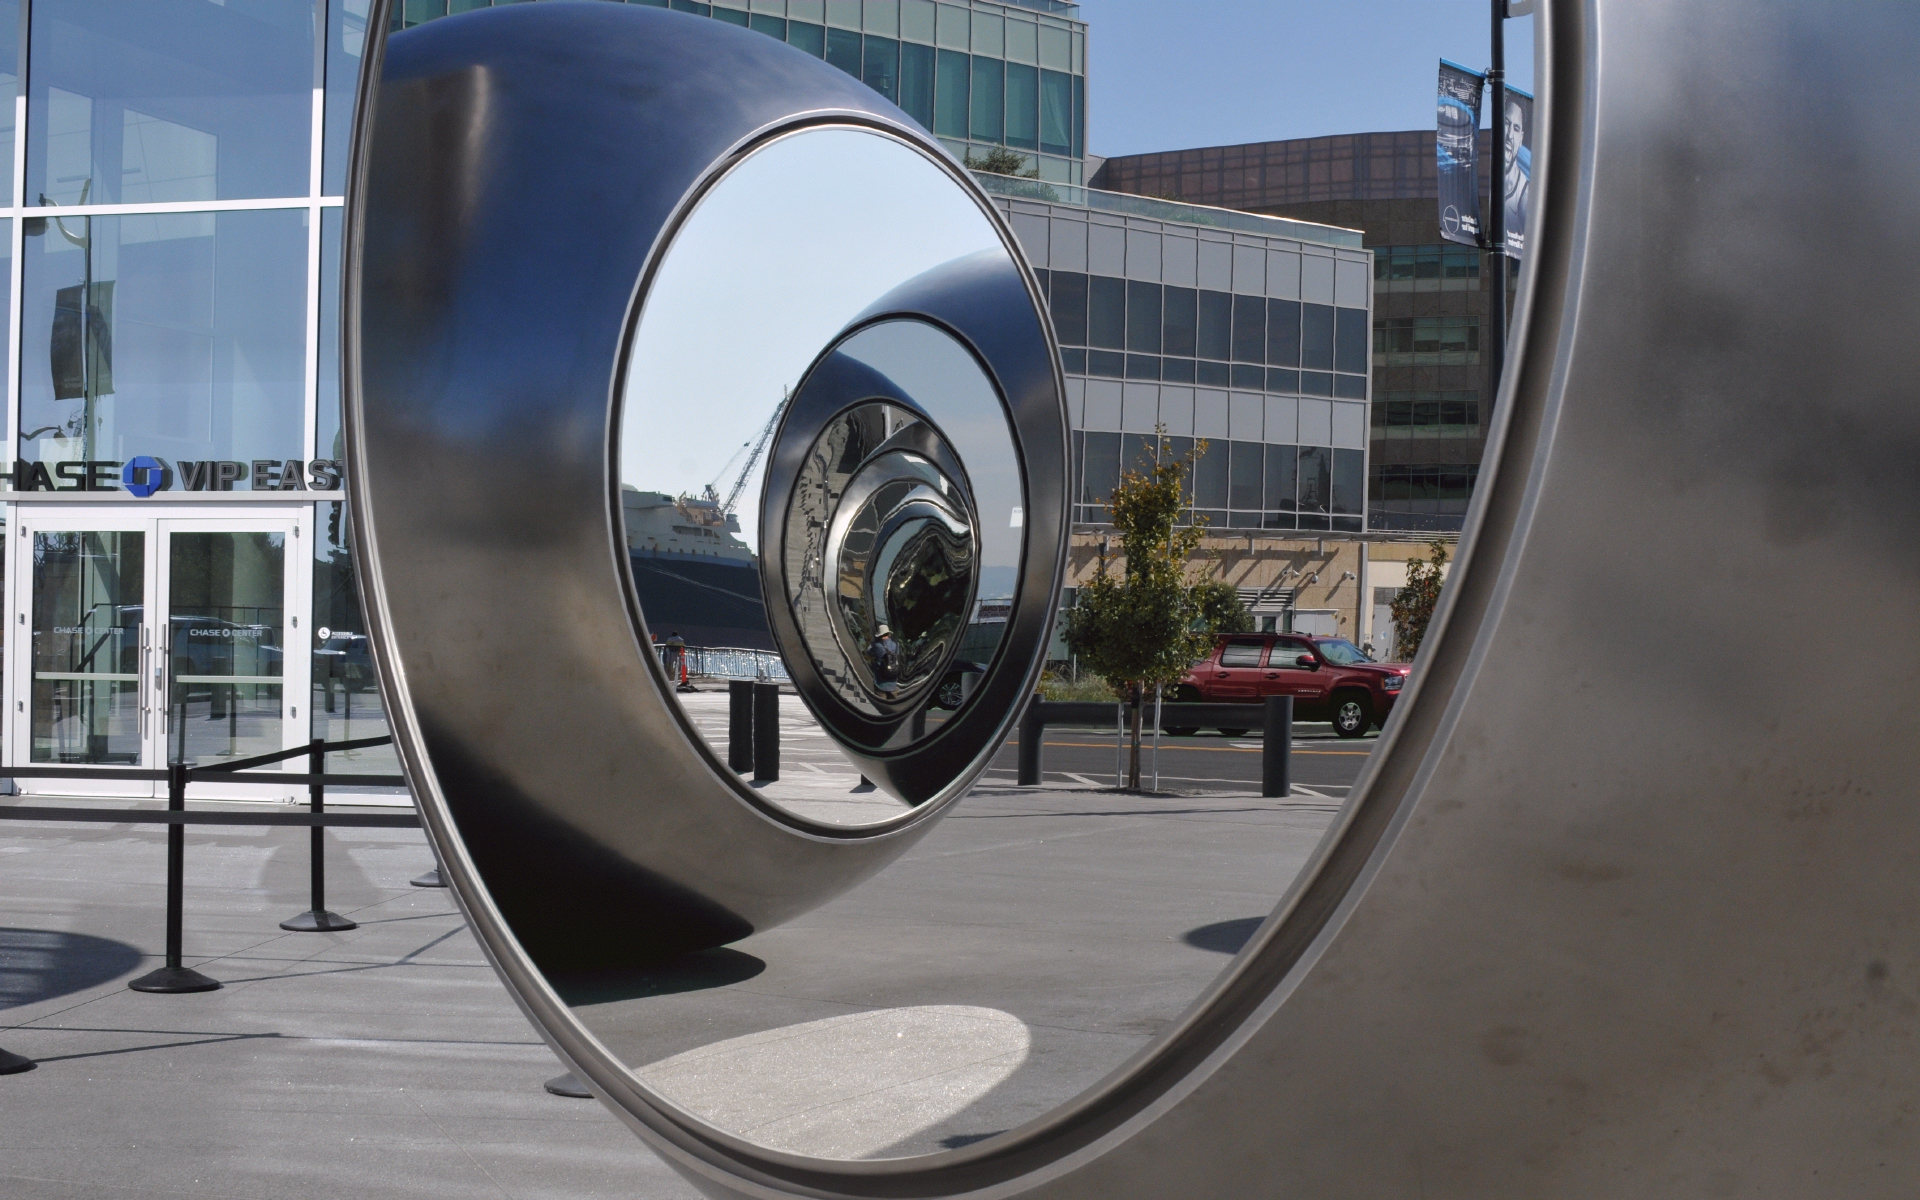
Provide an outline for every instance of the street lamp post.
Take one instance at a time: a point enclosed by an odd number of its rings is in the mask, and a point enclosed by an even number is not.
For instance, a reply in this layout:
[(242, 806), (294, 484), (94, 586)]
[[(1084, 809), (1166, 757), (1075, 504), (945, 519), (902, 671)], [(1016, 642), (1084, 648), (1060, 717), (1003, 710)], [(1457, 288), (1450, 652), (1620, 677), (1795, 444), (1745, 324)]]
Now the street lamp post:
[(1487, 416), (1491, 414), (1497, 395), (1504, 364), (1507, 318), (1505, 151), (1504, 23), (1508, 9), (1507, 0), (1491, 0), (1491, 59), (1487, 77), (1489, 86), (1491, 161), (1490, 211), (1487, 226), (1487, 274), (1489, 281), (1488, 318), (1484, 349), (1487, 366)]

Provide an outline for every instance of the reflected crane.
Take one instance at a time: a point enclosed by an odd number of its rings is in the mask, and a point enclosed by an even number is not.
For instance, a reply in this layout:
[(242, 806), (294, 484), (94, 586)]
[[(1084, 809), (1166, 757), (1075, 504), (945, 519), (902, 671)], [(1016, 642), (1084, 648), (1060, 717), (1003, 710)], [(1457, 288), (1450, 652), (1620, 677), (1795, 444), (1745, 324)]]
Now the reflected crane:
[[(676, 507), (681, 514), (697, 524), (717, 527), (725, 525), (734, 512), (740, 498), (792, 395), (792, 388), (783, 388), (782, 398), (757, 437), (741, 444), (723, 465), (713, 480), (703, 487), (701, 496), (697, 498), (683, 494), (676, 499)], [(749, 446), (751, 450), (723, 503), (720, 498), (716, 486), (732, 465)]]

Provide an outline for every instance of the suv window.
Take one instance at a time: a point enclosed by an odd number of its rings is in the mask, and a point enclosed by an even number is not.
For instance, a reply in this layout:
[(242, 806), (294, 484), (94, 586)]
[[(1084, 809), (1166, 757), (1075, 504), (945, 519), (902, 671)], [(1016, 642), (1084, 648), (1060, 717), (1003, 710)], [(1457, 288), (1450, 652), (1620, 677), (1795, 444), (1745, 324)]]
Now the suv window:
[(1296, 667), (1298, 658), (1303, 655), (1312, 655), (1312, 646), (1305, 641), (1283, 640), (1275, 644), (1272, 661), (1275, 666)]
[(1259, 667), (1265, 644), (1264, 639), (1235, 639), (1228, 642), (1221, 652), (1220, 665), (1226, 668)]

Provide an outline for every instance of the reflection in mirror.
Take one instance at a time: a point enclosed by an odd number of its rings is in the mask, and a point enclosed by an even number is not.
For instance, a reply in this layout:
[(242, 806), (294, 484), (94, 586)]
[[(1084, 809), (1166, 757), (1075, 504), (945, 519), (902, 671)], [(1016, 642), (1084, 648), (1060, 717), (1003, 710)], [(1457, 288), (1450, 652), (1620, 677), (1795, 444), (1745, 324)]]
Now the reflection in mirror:
[[(902, 286), (985, 256), (1011, 261), (994, 225), (946, 171), (903, 142), (874, 131), (829, 126), (783, 136), (750, 153), (709, 189), (671, 239), (647, 292), (628, 356), (620, 426), (621, 511), (639, 606), (676, 702), (722, 763), (731, 748), (729, 682), (779, 684), (780, 777), (761, 765), (741, 778), (759, 796), (805, 818), (839, 825), (885, 822), (912, 810), (882, 779), (871, 783), (839, 747), (894, 752), (934, 737), (993, 659), (1009, 611), (1022, 548), (1020, 464), (1006, 410), (988, 374), (959, 340), (922, 320), (883, 321), (844, 336), (850, 325)], [(789, 444), (808, 466), (769, 494), (769, 467)], [(800, 630), (783, 641), (765, 606), (772, 595)]]
[[(843, 127), (787, 135), (746, 156), (700, 198), (663, 253), (631, 338), (618, 431), (622, 515), (637, 602), (662, 664), (661, 685), (742, 790), (802, 819), (886, 837), (917, 810), (862, 773), (855, 757), (939, 752), (943, 726), (970, 711), (977, 681), (998, 662), (1027, 547), (1029, 500), (1016, 437), (995, 378), (962, 340), (892, 297), (1010, 256), (993, 225), (943, 169), (889, 136)], [(1103, 793), (1116, 760), (1111, 707), (1100, 726), (1049, 730), (1047, 789), (1013, 787), (1012, 752), (893, 865), (814, 911), (725, 947), (641, 968), (550, 977), (582, 1023), (657, 1095), (732, 1135), (784, 1152), (850, 1160), (955, 1151), (1037, 1119), (1099, 1081), (1166, 1030), (1255, 931), (1312, 850), (1339, 803), (1318, 789), (1271, 801), (1251, 797), (1226, 760), (1258, 763), (1258, 732), (1205, 729), (1191, 758), (1206, 765), (1151, 796)], [(729, 679), (779, 685), (780, 779), (769, 783), (733, 758)], [(1341, 778), (1360, 760), (1329, 756), (1301, 760), (1302, 783)]]

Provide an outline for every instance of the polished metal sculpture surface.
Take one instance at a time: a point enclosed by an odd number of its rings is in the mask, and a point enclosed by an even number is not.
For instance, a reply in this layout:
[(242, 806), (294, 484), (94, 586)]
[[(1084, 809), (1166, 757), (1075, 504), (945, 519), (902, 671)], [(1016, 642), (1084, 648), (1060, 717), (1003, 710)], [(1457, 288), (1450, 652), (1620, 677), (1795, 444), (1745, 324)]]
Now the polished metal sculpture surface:
[[(632, 767), (540, 757), (560, 787), (485, 765), (522, 733), (487, 697), (519, 662), (488, 569), (559, 572), (582, 604), (548, 632), (582, 648), (562, 665), (568, 686), (600, 683), (615, 625), (579, 616), (612, 579), (580, 580), (571, 560), (610, 535), (563, 520), (554, 495), (605, 494), (605, 424), (590, 414), (619, 335), (595, 323), (589, 367), (566, 320), (518, 327), (519, 306), (497, 284), (587, 228), (616, 241), (624, 230), (575, 219), (495, 229), (499, 270), (424, 269), (411, 238), (451, 254), (489, 231), (488, 188), (516, 152), (515, 123), (562, 122), (560, 102), (515, 109), (525, 78), (503, 70), (390, 73), (384, 92), (431, 116), (415, 139), (362, 162), (361, 390), (354, 430), (361, 542), (388, 691), (425, 812), (476, 929), (515, 994), (560, 1054), (667, 1160), (712, 1196), (1356, 1197), (1903, 1196), (1920, 1187), (1920, 1075), (1913, 1050), (1920, 886), (1912, 762), (1920, 700), (1920, 616), (1910, 532), (1919, 523), (1916, 319), (1920, 22), (1906, 6), (1566, 3), (1540, 6), (1537, 192), (1508, 370), (1458, 567), (1407, 694), (1321, 853), (1247, 948), (1177, 1026), (1102, 1084), (1040, 1121), (935, 1157), (859, 1163), (802, 1159), (749, 1146), (661, 1102), (603, 1053), (546, 988), (512, 925), (515, 863), (490, 848), (510, 832), (547, 836), (568, 787), (602, 797), (636, 794)], [(569, 835), (592, 901), (619, 896), (628, 879), (598, 866), (647, 813), (616, 803)], [(648, 711), (592, 709), (538, 731), (578, 749), (610, 736), (675, 737), (677, 725)], [(735, 853), (779, 874), (754, 845), (721, 851), (701, 828), (674, 827), (688, 879), (737, 880)], [(419, 184), (410, 151), (449, 202), (401, 231), (374, 227), (398, 180)], [(464, 375), (460, 349), (512, 336), (524, 353), (480, 357), (509, 380)], [(519, 386), (544, 397), (578, 374), (581, 401), (535, 412), (503, 402)], [(533, 57), (574, 65), (581, 47), (540, 41), (541, 15), (517, 26)], [(1816, 615), (1877, 613), (1869, 655)], [(463, 477), (430, 468), (449, 444), (487, 465)], [(642, 190), (621, 200), (651, 218), (677, 201)], [(531, 877), (547, 886), (562, 859), (536, 845)], [(714, 41), (715, 71), (740, 79), (732, 42)], [(450, 330), (436, 301), (488, 319)], [(1031, 481), (1025, 496), (1039, 513), (1057, 482)], [(718, 157), (665, 151), (688, 174)], [(383, 288), (416, 301), (372, 314)], [(554, 461), (598, 481), (548, 480)], [(488, 497), (517, 493), (504, 520)], [(816, 86), (797, 68), (778, 88)], [(581, 291), (615, 286), (588, 269)]]

